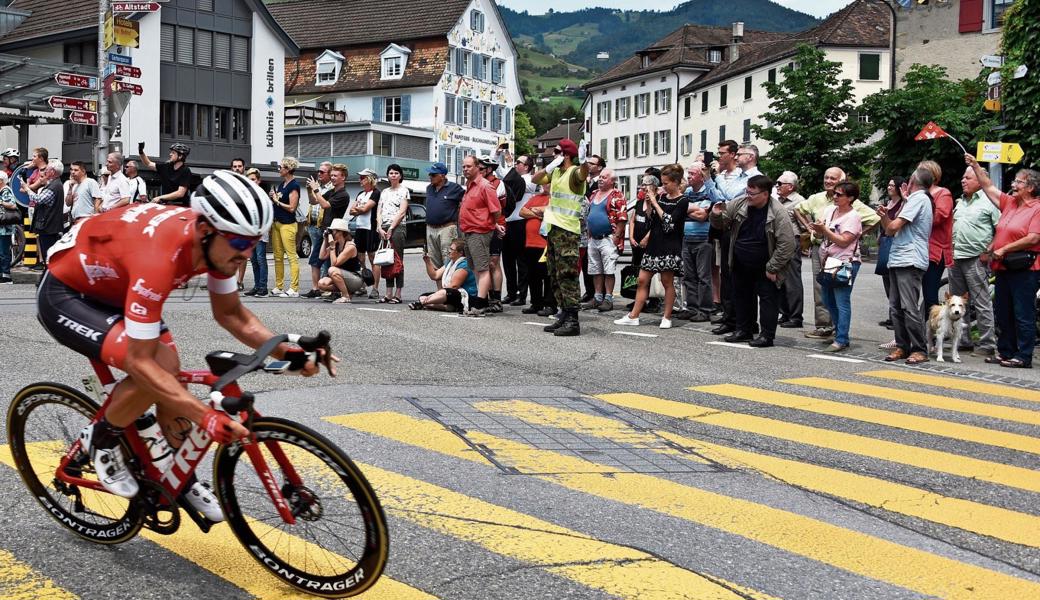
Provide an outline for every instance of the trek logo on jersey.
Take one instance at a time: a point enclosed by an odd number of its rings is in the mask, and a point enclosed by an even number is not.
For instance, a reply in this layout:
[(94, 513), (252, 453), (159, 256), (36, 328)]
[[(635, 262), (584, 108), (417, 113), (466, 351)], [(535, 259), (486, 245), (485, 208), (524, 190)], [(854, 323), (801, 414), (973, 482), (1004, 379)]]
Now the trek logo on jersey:
[(145, 286), (145, 279), (139, 278), (132, 287), (131, 290), (144, 298), (152, 301), (159, 302), (163, 299), (162, 295)]
[(172, 209), (170, 209), (156, 215), (149, 221), (147, 226), (141, 232), (145, 234), (153, 238), (157, 227), (165, 221), (190, 209), (183, 207)]
[(150, 211), (160, 210), (164, 208), (162, 205), (151, 203), (145, 203), (143, 204), (138, 204), (127, 210), (121, 215), (120, 220), (127, 223), (136, 223), (139, 217)]
[(63, 315), (58, 315), (58, 324), (66, 327), (78, 334), (93, 341), (98, 342), (103, 333), (81, 324)]
[(132, 314), (143, 317), (147, 317), (148, 313), (147, 308), (140, 304), (136, 302), (131, 302), (129, 309)]
[(81, 252), (79, 255), (81, 265), (90, 285), (94, 285), (99, 281), (107, 279), (119, 279), (119, 274), (115, 269), (109, 266), (97, 263), (93, 264), (87, 264), (88, 256)]

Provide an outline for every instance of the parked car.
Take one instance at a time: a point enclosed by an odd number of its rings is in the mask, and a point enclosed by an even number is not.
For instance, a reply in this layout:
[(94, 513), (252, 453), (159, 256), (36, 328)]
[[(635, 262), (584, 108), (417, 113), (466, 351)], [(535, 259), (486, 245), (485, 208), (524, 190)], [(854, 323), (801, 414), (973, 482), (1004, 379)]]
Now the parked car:
[[(425, 243), (426, 229), (426, 210), (425, 205), (413, 202), (408, 204), (408, 210), (404, 221), (406, 236), (405, 248), (423, 247)], [(353, 218), (349, 223), (349, 228), (352, 235), (355, 234), (356, 226), (356, 222)]]

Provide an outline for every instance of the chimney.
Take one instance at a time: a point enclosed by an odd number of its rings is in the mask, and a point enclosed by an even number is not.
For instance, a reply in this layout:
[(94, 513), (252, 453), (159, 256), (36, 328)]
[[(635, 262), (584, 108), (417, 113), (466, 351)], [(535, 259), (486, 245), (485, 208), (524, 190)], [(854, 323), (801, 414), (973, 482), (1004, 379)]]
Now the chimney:
[(730, 62), (736, 61), (739, 57), (739, 45), (743, 42), (744, 32), (744, 23), (739, 21), (732, 24), (732, 43), (730, 47)]

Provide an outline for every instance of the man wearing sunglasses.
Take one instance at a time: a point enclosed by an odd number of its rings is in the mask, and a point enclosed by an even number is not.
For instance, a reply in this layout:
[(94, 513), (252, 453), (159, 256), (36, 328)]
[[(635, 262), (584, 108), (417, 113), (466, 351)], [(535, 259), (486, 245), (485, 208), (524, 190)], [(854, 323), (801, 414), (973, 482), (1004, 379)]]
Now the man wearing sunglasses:
[[(223, 412), (208, 408), (177, 382), (180, 362), (172, 336), (162, 320), (162, 307), (172, 291), (195, 275), (208, 273), (208, 287), (214, 320), (242, 342), (256, 349), (274, 335), (240, 301), (234, 275), (272, 224), (273, 208), (263, 191), (246, 177), (229, 171), (218, 171), (205, 179), (191, 197), (191, 208), (146, 203), (121, 207), (79, 222), (53, 248), (50, 271), (41, 282), (37, 297), (38, 317), (43, 327), (60, 343), (94, 360), (100, 360), (128, 374), (112, 391), (112, 401), (103, 419), (81, 432), (83, 447), (90, 452), (101, 484), (111, 493), (132, 499), (140, 488), (127, 466), (118, 443), (123, 431), (155, 403), (158, 420), (171, 446), (178, 448), (191, 428), (186, 421), (201, 425), (214, 440), (225, 444), (247, 434), (247, 430)], [(184, 493), (193, 507), (212, 521), (224, 520), (218, 504), (206, 487), (192, 480)], [(318, 366), (300, 349), (286, 344), (273, 355), (292, 361), (292, 367), (306, 375), (317, 374)], [(321, 351), (318, 355), (331, 367), (332, 355)]]

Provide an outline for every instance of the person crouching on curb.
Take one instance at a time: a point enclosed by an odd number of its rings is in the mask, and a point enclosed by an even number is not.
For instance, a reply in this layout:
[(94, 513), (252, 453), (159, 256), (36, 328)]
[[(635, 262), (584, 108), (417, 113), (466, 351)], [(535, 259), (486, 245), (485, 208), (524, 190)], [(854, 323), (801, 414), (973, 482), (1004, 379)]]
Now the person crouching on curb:
[(317, 288), (323, 292), (328, 291), (333, 292), (333, 296), (339, 296), (329, 301), (338, 304), (350, 303), (352, 295), (366, 287), (361, 274), (361, 264), (358, 258), (358, 252), (346, 220), (338, 217), (329, 226), (319, 254), (320, 261), (330, 260), (331, 264), (327, 276), (318, 281)]
[(477, 281), (464, 255), (465, 244), (460, 238), (450, 241), (448, 254), (443, 267), (436, 267), (431, 258), (424, 252), (423, 259), (427, 273), (431, 280), (439, 282), (441, 288), (434, 292), (420, 295), (418, 300), (409, 304), (411, 310), (435, 310), (461, 313), (469, 307), (469, 298), (477, 296)]

